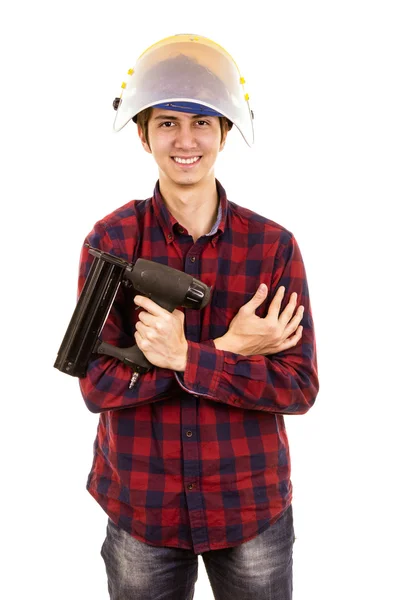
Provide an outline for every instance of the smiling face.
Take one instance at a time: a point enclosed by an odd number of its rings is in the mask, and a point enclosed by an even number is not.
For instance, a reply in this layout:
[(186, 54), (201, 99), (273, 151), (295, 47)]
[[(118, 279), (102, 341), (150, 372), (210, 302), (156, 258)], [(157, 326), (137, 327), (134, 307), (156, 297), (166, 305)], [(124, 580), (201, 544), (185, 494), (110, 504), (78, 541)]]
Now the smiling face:
[(152, 154), (159, 168), (160, 181), (165, 178), (168, 183), (190, 186), (195, 185), (209, 178), (214, 179), (214, 165), (219, 152), (223, 149), (226, 138), (226, 131), (222, 134), (219, 117), (198, 115), (159, 108), (153, 108), (148, 124), (148, 140), (145, 139), (142, 129), (138, 125), (138, 132), (143, 146), (146, 151)]

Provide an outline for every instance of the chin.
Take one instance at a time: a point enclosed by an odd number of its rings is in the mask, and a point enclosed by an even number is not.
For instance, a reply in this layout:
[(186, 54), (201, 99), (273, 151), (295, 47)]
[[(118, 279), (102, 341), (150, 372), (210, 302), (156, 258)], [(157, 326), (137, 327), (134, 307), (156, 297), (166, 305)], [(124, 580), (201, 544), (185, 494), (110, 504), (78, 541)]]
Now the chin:
[(189, 186), (194, 185), (198, 183), (202, 180), (204, 176), (201, 174), (202, 175), (196, 174), (196, 175), (186, 173), (188, 174), (181, 174), (180, 176), (176, 176), (168, 173), (168, 177), (174, 184), (182, 186)]

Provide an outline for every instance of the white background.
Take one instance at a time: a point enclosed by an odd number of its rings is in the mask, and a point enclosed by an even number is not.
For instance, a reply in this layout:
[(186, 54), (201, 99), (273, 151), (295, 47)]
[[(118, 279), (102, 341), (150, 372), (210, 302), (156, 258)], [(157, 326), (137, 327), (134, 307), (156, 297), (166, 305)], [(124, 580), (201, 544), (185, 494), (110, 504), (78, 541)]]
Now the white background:
[[(86, 409), (75, 380), (52, 367), (75, 304), (78, 262), (82, 241), (97, 220), (130, 200), (150, 197), (157, 177), (156, 165), (140, 146), (132, 122), (116, 135), (112, 129), (115, 114), (111, 104), (140, 53), (156, 40), (177, 33), (197, 33), (214, 39), (230, 52), (240, 67), (255, 115), (256, 146), (250, 150), (234, 127), (216, 173), (232, 200), (278, 222), (294, 233), (304, 257), (316, 331), (321, 389), (314, 407), (304, 416), (285, 418), (291, 446), (296, 540), (294, 551), (294, 600), (390, 598), (395, 588), (395, 448), (393, 441), (396, 414), (395, 229), (392, 216), (396, 199), (396, 21), (393, 1), (291, 1), (255, 2), (100, 2), (71, 0), (63, 2), (10, 2), (0, 15), (1, 73), (2, 324), (1, 441), (1, 514), (2, 574), (0, 595), (6, 599), (108, 599), (105, 571), (99, 552), (105, 535), (106, 515), (85, 489), (98, 417)], [(213, 598), (201, 557), (195, 600)]]

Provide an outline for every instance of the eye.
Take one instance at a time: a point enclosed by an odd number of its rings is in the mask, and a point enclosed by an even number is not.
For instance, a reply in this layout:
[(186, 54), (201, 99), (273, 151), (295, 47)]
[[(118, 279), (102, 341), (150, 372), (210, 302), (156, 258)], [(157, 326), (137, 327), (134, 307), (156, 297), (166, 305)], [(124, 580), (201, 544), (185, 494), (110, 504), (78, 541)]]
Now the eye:
[(161, 122), (160, 127), (164, 127), (165, 126), (167, 128), (172, 125), (176, 125), (171, 121), (167, 121), (162, 123)]
[(199, 121), (195, 122), (201, 126), (207, 125), (211, 124), (208, 121), (200, 120)]

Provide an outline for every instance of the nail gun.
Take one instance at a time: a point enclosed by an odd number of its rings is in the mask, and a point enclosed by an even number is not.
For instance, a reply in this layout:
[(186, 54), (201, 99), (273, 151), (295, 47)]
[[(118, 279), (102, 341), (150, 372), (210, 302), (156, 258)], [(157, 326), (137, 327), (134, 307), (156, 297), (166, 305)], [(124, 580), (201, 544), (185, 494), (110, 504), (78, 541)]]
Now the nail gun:
[(198, 310), (205, 307), (210, 299), (211, 287), (190, 275), (178, 270), (156, 262), (140, 258), (133, 264), (111, 254), (85, 244), (89, 252), (94, 258), (57, 356), (54, 367), (67, 374), (82, 378), (86, 376), (88, 364), (93, 354), (102, 354), (114, 357), (131, 367), (135, 375), (131, 381), (130, 388), (142, 372), (146, 373), (153, 367), (137, 345), (127, 348), (120, 348), (102, 341), (99, 337), (112, 306), (120, 285), (131, 286), (140, 294), (150, 298), (159, 305), (171, 313), (178, 306)]

